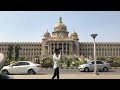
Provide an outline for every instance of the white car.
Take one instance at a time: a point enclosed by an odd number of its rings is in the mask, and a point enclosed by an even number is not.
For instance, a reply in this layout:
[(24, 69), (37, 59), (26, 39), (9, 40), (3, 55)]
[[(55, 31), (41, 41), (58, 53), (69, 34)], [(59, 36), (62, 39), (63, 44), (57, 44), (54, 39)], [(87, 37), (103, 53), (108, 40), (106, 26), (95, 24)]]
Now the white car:
[[(100, 60), (96, 60), (97, 71), (101, 70), (102, 71), (106, 72), (110, 70), (111, 68), (111, 67), (110, 63), (108, 63), (104, 61)], [(91, 61), (87, 62), (89, 63), (79, 65), (78, 69), (81, 71), (85, 71), (86, 72), (90, 71), (94, 71), (94, 62), (96, 61), (93, 60)]]
[(3, 74), (7, 75), (10, 74), (38, 74), (39, 73), (41, 69), (41, 65), (40, 64), (36, 64), (30, 61), (19, 61), (10, 65), (6, 66), (3, 67), (0, 72)]

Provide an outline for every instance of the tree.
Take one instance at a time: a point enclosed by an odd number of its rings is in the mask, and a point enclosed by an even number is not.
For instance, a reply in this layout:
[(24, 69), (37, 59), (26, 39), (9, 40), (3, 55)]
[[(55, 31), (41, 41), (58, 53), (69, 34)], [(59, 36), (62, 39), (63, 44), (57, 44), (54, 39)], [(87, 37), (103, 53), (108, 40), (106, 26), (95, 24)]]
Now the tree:
[(11, 43), (8, 47), (7, 53), (7, 57), (9, 61), (9, 65), (10, 63), (11, 58), (12, 60), (13, 49), (13, 45)]
[(25, 61), (25, 57), (20, 57), (20, 61)]
[(67, 65), (68, 68), (70, 65), (70, 61), (68, 59), (66, 63)]
[(105, 62), (106, 58), (104, 57), (97, 57), (97, 60), (104, 60)]
[(16, 45), (15, 48), (15, 61), (17, 61), (19, 57), (19, 52), (21, 48), (20, 49), (20, 45)]

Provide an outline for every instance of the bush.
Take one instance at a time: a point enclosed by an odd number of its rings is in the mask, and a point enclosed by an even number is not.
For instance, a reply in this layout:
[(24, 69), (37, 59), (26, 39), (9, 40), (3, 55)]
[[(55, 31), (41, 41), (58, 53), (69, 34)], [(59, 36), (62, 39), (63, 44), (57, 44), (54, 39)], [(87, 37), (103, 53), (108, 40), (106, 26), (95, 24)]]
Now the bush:
[(85, 62), (77, 60), (75, 63), (76, 65), (77, 66), (81, 64), (84, 64)]
[(70, 67), (70, 63), (72, 63), (68, 60), (66, 61), (67, 67)]
[(12, 64), (16, 62), (17, 61), (11, 61), (10, 64)]
[(60, 68), (63, 69), (63, 67)]
[(72, 66), (71, 69), (74, 69)]
[(41, 61), (41, 66), (44, 67), (53, 67), (53, 61), (50, 59), (45, 59), (42, 63)]
[(120, 64), (120, 59), (116, 59), (118, 60), (115, 60), (115, 62)]
[(65, 68), (68, 69), (68, 67)]
[(114, 62), (112, 64), (111, 62), (111, 67), (120, 67), (120, 63)]

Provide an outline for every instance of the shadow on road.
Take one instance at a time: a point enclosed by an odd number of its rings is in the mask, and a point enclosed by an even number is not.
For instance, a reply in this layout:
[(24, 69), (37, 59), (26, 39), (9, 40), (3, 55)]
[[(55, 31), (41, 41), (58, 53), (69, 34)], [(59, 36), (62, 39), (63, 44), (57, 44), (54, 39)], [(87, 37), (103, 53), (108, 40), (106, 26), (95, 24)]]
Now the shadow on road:
[(9, 74), (12, 75), (49, 75), (46, 73), (41, 73), (39, 74)]
[[(111, 70), (106, 72), (102, 71), (97, 71), (100, 72), (106, 73), (113, 72), (117, 72), (113, 70)], [(85, 72), (83, 71), (81, 72), (85, 73), (94, 72), (94, 71)]]

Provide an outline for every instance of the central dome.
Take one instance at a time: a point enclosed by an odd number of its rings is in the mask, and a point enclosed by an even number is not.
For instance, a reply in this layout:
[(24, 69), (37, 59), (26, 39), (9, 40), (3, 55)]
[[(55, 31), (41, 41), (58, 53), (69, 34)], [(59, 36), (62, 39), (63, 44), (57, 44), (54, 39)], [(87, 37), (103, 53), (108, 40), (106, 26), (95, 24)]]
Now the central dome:
[(67, 30), (66, 26), (62, 23), (62, 18), (60, 16), (59, 21), (54, 27), (54, 31), (64, 30), (65, 32)]

